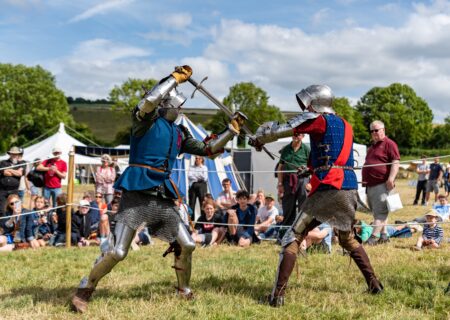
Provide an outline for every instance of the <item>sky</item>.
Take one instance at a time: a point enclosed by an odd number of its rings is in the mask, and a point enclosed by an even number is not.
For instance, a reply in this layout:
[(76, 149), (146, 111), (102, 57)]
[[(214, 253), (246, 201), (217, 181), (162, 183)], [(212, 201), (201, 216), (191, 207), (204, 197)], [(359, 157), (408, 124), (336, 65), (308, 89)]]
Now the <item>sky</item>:
[[(424, 98), (434, 113), (434, 123), (442, 123), (450, 113), (450, 1), (426, 1), (338, 0), (332, 1), (310, 0), (245, 0), (237, 1), (201, 0), (197, 1), (153, 0), (0, 0), (0, 63), (24, 64), (30, 66), (41, 65), (55, 76), (57, 86), (68, 96), (95, 99), (107, 98), (113, 86), (119, 86), (129, 78), (159, 79), (168, 75), (175, 66), (187, 64), (193, 68), (193, 77), (197, 82), (207, 76), (204, 86), (220, 100), (227, 95), (231, 86), (240, 82), (252, 82), (267, 92), (271, 103), (286, 111), (300, 111), (295, 99), (295, 93), (312, 84), (328, 84), (337, 97), (347, 97), (353, 105), (373, 87), (385, 87), (396, 82), (410, 85), (420, 97)], [(185, 105), (189, 107), (215, 107), (198, 93)], [(179, 87), (189, 97), (194, 88), (186, 82)]]

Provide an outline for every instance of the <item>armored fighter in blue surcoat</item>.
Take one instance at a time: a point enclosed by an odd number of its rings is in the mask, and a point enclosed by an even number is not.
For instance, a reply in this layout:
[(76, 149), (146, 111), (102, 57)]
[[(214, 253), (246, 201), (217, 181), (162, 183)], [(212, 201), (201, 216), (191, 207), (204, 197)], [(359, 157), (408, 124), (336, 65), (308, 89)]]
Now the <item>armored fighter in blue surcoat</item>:
[(115, 232), (101, 246), (102, 254), (96, 261), (88, 277), (83, 278), (72, 300), (72, 308), (79, 313), (87, 310), (88, 302), (100, 279), (110, 272), (115, 265), (126, 257), (137, 228), (145, 223), (152, 234), (170, 243), (175, 255), (174, 267), (178, 281), (177, 292), (182, 298), (193, 299), (193, 294), (189, 285), (191, 274), (191, 258), (195, 243), (181, 220), (173, 200), (181, 198), (176, 186), (170, 178), (170, 174), (177, 156), (181, 153), (188, 153), (196, 155), (214, 157), (222, 152), (226, 143), (238, 134), (245, 120), (238, 112), (223, 133), (209, 137), (202, 142), (194, 139), (186, 128), (175, 123), (181, 108), (186, 99), (177, 89), (178, 85), (188, 80), (192, 74), (192, 69), (188, 66), (176, 67), (171, 75), (163, 79), (145, 95), (132, 112), (132, 122), (130, 146), (129, 166), (115, 183), (115, 188), (123, 190), (119, 211), (116, 216)]

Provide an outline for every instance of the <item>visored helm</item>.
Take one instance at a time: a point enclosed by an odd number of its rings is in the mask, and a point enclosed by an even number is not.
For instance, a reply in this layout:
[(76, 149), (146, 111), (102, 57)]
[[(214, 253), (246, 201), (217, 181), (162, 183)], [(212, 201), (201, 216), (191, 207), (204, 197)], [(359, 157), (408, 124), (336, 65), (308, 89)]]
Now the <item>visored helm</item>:
[(169, 93), (160, 103), (160, 107), (158, 111), (160, 116), (167, 120), (172, 122), (176, 120), (179, 114), (180, 109), (187, 99), (180, 91), (179, 93), (175, 87)]
[(320, 113), (336, 113), (332, 107), (332, 103), (334, 99), (334, 95), (332, 91), (329, 86), (323, 85), (312, 85), (296, 94), (296, 99), (303, 111), (307, 110), (310, 106), (313, 111)]

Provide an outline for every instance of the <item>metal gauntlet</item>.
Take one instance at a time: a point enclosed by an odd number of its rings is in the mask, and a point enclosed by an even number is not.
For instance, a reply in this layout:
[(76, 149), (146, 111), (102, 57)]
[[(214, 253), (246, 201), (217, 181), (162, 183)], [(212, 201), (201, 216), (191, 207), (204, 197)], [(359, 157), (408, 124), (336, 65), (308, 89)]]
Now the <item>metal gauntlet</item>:
[(170, 76), (165, 80), (161, 82), (155, 86), (149, 91), (145, 95), (143, 99), (138, 103), (137, 107), (138, 111), (137, 114), (138, 118), (143, 118), (144, 115), (154, 111), (161, 102), (168, 94), (172, 90), (178, 85), (174, 77)]
[(205, 138), (204, 142), (207, 146), (206, 151), (210, 159), (213, 159), (223, 152), (225, 145), (237, 135), (240, 133), (229, 123), (227, 129), (221, 133), (217, 135), (211, 135)]
[(308, 112), (304, 112), (291, 119), (287, 123), (281, 124), (277, 122), (267, 122), (262, 125), (258, 128), (256, 132), (255, 137), (259, 142), (263, 144), (272, 142), (277, 140), (281, 138), (289, 137), (293, 136), (294, 128), (311, 119), (317, 118), (320, 114)]

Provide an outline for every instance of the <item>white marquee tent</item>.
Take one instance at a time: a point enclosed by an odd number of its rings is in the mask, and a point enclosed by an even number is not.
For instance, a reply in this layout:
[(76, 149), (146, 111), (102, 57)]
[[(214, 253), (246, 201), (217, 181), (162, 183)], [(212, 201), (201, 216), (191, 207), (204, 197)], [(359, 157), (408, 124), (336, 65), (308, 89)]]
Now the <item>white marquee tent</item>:
[[(32, 161), (37, 158), (43, 160), (52, 157), (52, 149), (55, 147), (59, 147), (62, 152), (61, 158), (68, 163), (70, 149), (71, 151), (72, 146), (86, 146), (86, 145), (68, 134), (65, 129), (64, 123), (60, 123), (58, 131), (54, 134), (37, 143), (25, 148), (24, 151), (23, 159), (27, 161)], [(101, 163), (100, 158), (91, 157), (75, 154), (75, 165), (84, 165), (88, 167), (95, 165), (99, 165)], [(4, 159), (9, 158), (7, 154), (0, 157), (0, 159)]]

